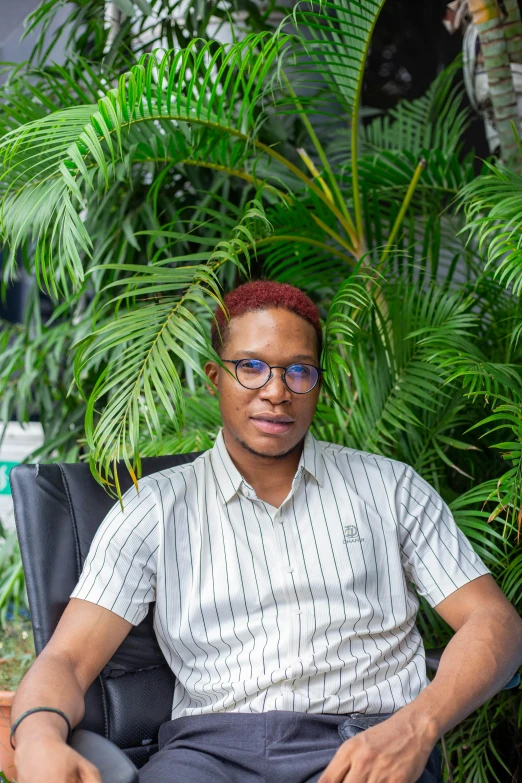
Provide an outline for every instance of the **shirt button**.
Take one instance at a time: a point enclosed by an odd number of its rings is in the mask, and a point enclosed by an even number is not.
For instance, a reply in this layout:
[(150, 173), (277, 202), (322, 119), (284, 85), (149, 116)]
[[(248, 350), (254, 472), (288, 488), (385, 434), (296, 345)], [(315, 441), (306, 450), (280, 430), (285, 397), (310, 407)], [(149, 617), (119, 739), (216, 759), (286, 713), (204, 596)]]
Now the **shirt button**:
[(282, 516), (280, 516), (277, 521), (281, 524), (283, 524), (283, 520), (284, 521)]
[(285, 569), (287, 573), (293, 573), (294, 569), (295, 568), (290, 567), (286, 567)]
[(291, 683), (289, 686), (289, 687), (291, 691), (295, 691), (296, 687), (294, 683)]
[(301, 610), (297, 610), (293, 613), (296, 615), (301, 615), (302, 613), (302, 611)]

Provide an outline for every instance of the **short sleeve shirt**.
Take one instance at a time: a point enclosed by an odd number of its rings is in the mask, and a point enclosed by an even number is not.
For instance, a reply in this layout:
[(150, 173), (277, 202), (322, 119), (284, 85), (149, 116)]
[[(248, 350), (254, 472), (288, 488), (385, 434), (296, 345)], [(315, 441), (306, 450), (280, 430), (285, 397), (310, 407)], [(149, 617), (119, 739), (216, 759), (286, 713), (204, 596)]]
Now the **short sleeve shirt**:
[(333, 714), (394, 712), (413, 700), (427, 684), (424, 644), (415, 624), (421, 594), (433, 608), (463, 585), (490, 572), (457, 525), (442, 497), (407, 464), (315, 439), (309, 431), (289, 494), (278, 509), (259, 499), (232, 462), (220, 430), (214, 447), (192, 462), (147, 476), (124, 495), (124, 510), (116, 503), (96, 532), (79, 581), (71, 596), (99, 604), (136, 625), (142, 621), (154, 601), (154, 627), (160, 646), (176, 678), (171, 718), (223, 711), (260, 712), (274, 709)]

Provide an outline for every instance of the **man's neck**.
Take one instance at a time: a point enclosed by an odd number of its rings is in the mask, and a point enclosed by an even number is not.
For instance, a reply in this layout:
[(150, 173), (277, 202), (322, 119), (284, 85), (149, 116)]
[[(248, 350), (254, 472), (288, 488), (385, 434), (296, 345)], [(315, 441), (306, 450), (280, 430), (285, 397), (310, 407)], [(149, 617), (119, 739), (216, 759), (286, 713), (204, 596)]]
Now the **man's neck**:
[(240, 441), (223, 427), (223, 437), (228, 453), (234, 464), (247, 483), (253, 487), (258, 498), (267, 502), (274, 506), (279, 507), (290, 491), (294, 477), (298, 467), (304, 444), (304, 439), (290, 453), (283, 457), (265, 457), (249, 451)]

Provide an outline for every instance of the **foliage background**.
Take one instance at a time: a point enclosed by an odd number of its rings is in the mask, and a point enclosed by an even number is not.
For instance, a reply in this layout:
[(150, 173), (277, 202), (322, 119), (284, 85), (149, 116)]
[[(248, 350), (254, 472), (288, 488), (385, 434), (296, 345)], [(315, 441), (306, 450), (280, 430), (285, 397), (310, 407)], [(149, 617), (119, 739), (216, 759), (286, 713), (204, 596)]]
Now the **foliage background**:
[[(322, 10), (299, 7), (299, 29), (308, 41), (295, 64), (288, 52), (284, 64), (291, 86), (280, 76), (282, 36), (274, 42), (262, 33), (276, 28), (289, 9), (251, 3), (194, 3), (184, 12), (178, 2), (118, 2), (125, 11), (111, 46), (100, 0), (75, 0), (68, 58), (63, 66), (50, 65), (47, 47), (36, 48), (32, 61), (10, 71), (2, 92), (0, 124), (3, 135), (2, 229), (6, 245), (5, 282), (20, 265), (34, 281), (20, 324), (3, 323), (0, 338), (0, 419), (40, 417), (46, 435), (39, 459), (69, 461), (89, 456), (101, 479), (113, 480), (112, 457), (125, 457), (138, 471), (140, 455), (208, 449), (219, 427), (219, 411), (203, 388), (200, 370), (215, 297), (250, 275), (290, 281), (306, 290), (319, 305), (325, 326), (328, 393), (322, 396), (313, 428), (318, 437), (409, 462), (435, 486), (510, 600), (521, 611), (520, 485), (521, 415), (519, 262), (515, 252), (507, 282), (497, 274), (499, 255), (484, 263), (492, 238), (478, 242), (499, 167), (475, 180), (483, 165), (473, 149), (483, 144), (463, 97), (458, 61), (414, 91), (384, 26), (376, 27), (363, 95), (366, 107), (388, 108), (387, 116), (364, 110), (361, 124), (353, 87), (364, 63), (357, 46), (341, 54), (330, 42), (333, 28), (353, 43), (343, 1)], [(201, 54), (198, 72), (208, 91), (193, 89), (191, 112), (203, 125), (209, 91), (221, 114), (214, 129), (164, 119), (124, 128), (122, 147), (91, 119), (97, 100), (159, 42), (182, 50), (183, 100), (190, 91), (196, 69), (188, 47)], [(521, 775), (521, 692), (502, 691), (446, 736), (447, 758), (455, 781), (515, 780)], [(229, 94), (208, 66), (209, 57), (225, 62), (217, 41), (231, 20), (235, 35), (257, 34), (229, 65), (235, 75), (245, 59), (254, 70), (261, 50), (274, 64), (262, 81), (238, 80)], [(382, 19), (399, 18), (420, 52), (437, 7), (388, 0)], [(133, 90), (154, 101), (157, 75), (152, 68), (135, 74), (111, 105), (141, 111)], [(193, 297), (150, 364), (143, 363), (157, 337), (163, 309), (171, 307), (181, 289)], [(427, 647), (443, 646), (453, 633), (423, 599), (417, 624)], [(67, 169), (78, 180), (56, 235), (50, 229), (64, 200), (55, 183), (67, 182)], [(380, 3), (365, 0), (360, 46), (366, 47)], [(32, 20), (47, 23), (62, 3), (50, 0)], [(517, 174), (504, 174), (496, 190), (505, 194), (507, 180), (517, 194)], [(314, 39), (317, 20), (328, 32), (326, 41)], [(331, 76), (339, 61), (348, 75), (344, 81)], [(118, 413), (127, 400), (133, 400), (123, 425)], [(104, 122), (118, 126), (106, 100)], [(97, 132), (76, 141), (86, 124)], [(89, 156), (95, 167), (83, 170), (81, 158)], [(42, 318), (41, 288), (45, 290), (47, 311)], [(45, 213), (44, 203), (56, 205), (57, 214)], [(70, 156), (70, 144), (77, 144), (80, 155)], [(248, 141), (236, 140), (246, 126)], [(466, 206), (473, 231), (466, 231)]]

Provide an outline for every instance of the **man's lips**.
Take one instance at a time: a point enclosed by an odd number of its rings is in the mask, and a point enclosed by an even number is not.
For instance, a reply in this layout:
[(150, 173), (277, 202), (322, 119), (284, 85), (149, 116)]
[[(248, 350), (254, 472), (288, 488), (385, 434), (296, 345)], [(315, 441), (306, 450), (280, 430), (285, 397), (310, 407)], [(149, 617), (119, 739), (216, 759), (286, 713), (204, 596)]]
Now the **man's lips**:
[(295, 422), (291, 421), (277, 421), (272, 419), (259, 417), (252, 417), (251, 420), (257, 428), (263, 432), (270, 434), (278, 434), (287, 432)]

